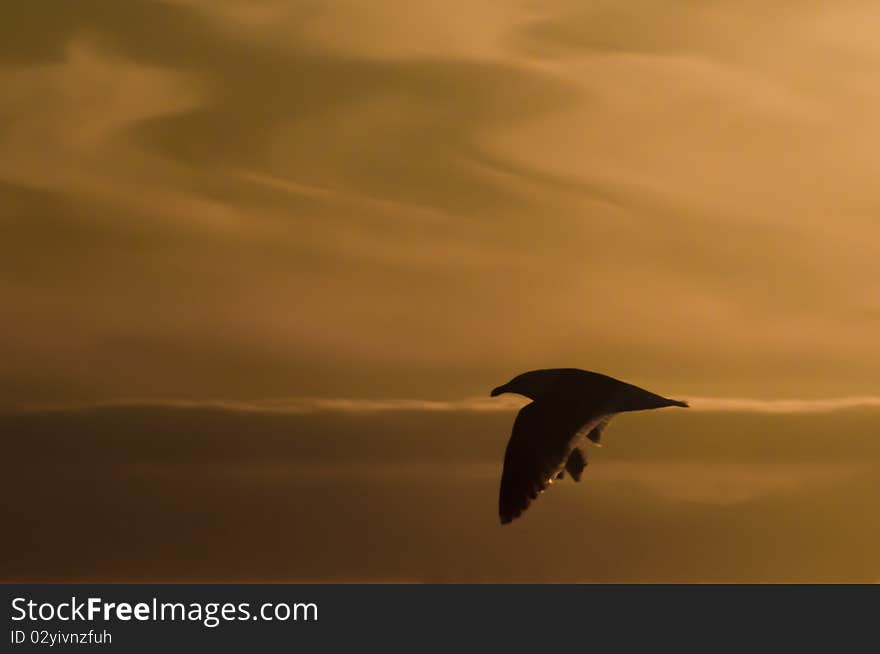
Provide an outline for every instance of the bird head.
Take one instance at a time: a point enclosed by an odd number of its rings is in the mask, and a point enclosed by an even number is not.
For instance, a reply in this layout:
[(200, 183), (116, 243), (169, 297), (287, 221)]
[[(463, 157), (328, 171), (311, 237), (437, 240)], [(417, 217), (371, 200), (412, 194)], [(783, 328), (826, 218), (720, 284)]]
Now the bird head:
[(533, 370), (519, 375), (506, 383), (493, 389), (489, 395), (494, 397), (504, 393), (514, 393), (522, 395), (534, 400), (550, 393), (558, 381), (560, 374), (560, 369)]

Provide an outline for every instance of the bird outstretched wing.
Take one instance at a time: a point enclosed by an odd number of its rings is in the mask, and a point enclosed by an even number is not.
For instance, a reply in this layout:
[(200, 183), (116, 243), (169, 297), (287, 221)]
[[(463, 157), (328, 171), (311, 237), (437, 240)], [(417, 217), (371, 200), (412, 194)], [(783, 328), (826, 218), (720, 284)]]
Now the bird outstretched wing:
[(575, 443), (575, 437), (583, 422), (577, 415), (554, 404), (535, 401), (525, 406), (518, 414), (514, 423), (511, 437), (506, 449), (499, 496), (499, 513), (502, 524), (507, 523), (519, 516), (565, 467)]

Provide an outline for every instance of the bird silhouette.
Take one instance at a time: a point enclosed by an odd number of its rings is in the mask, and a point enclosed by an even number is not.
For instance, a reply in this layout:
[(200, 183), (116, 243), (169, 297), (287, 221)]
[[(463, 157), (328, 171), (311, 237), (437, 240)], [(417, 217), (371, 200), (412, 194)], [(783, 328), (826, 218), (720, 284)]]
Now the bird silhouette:
[(675, 406), (688, 407), (686, 402), (665, 398), (638, 387), (599, 373), (570, 368), (536, 370), (523, 373), (491, 391), (492, 397), (505, 393), (516, 393), (534, 400), (519, 411), (506, 449), (499, 496), (499, 514), (502, 525), (508, 523), (522, 514), (534, 499), (558, 478), (563, 478), (566, 471), (576, 482), (580, 479), (587, 462), (583, 438), (599, 445), (603, 430), (613, 416), (619, 413)]

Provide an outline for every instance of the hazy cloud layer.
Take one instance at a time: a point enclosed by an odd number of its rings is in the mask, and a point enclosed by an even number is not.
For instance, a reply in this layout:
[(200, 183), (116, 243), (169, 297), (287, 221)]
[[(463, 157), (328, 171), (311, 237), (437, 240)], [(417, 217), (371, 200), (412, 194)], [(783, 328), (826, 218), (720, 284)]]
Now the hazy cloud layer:
[[(501, 462), (511, 417), (509, 412), (391, 411), (286, 414), (194, 408), (118, 407), (87, 410), (0, 414), (0, 430), (6, 438), (0, 470), (0, 491), (17, 501), (2, 503), (0, 518), (11, 535), (0, 544), (0, 578), (5, 581), (187, 581), (613, 581), (871, 581), (880, 576), (876, 554), (880, 541), (875, 508), (880, 466), (875, 409), (803, 414), (764, 414), (670, 411), (621, 416), (607, 427), (604, 448), (589, 448), (590, 464), (581, 483), (556, 483), (531, 507), (525, 519), (502, 528), (495, 515)], [(551, 539), (554, 556), (541, 556)]]
[(7, 337), (0, 346), (0, 389), (3, 405), (111, 400), (128, 397), (250, 398), (274, 396), (459, 398), (474, 395), (523, 369), (564, 364), (602, 370), (672, 395), (752, 397), (857, 397), (876, 395), (878, 302), (875, 171), (878, 48), (873, 6), (866, 2), (748, 3), (476, 2), (345, 2), (88, 0), (74, 4), (35, 0), (17, 5), (0, 27), (0, 171), (0, 291)]
[[(98, 403), (42, 405), (23, 406), (17, 410), (44, 411), (94, 410), (106, 408), (126, 408), (147, 407), (192, 410), (216, 410), (237, 412), (294, 414), (309, 413), (438, 412), (508, 412), (523, 407), (530, 400), (517, 396), (504, 396), (500, 398), (475, 397), (458, 400), (433, 400), (394, 398), (381, 399), (345, 398), (284, 398), (255, 401), (210, 401), (171, 399), (123, 399)], [(880, 397), (857, 396), (853, 397), (773, 400), (742, 398), (719, 398), (703, 397), (685, 398), (690, 404), (690, 411), (772, 414), (807, 413), (820, 413), (880, 407)]]

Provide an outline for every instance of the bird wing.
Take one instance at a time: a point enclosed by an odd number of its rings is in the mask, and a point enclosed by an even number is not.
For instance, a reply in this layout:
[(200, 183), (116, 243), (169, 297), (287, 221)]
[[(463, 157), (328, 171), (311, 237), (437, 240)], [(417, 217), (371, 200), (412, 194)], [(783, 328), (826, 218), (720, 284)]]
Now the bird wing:
[(518, 517), (564, 468), (577, 441), (576, 437), (584, 423), (583, 417), (558, 405), (534, 401), (520, 410), (513, 425), (512, 434), (506, 449), (499, 496), (499, 513), (502, 524), (507, 523)]

